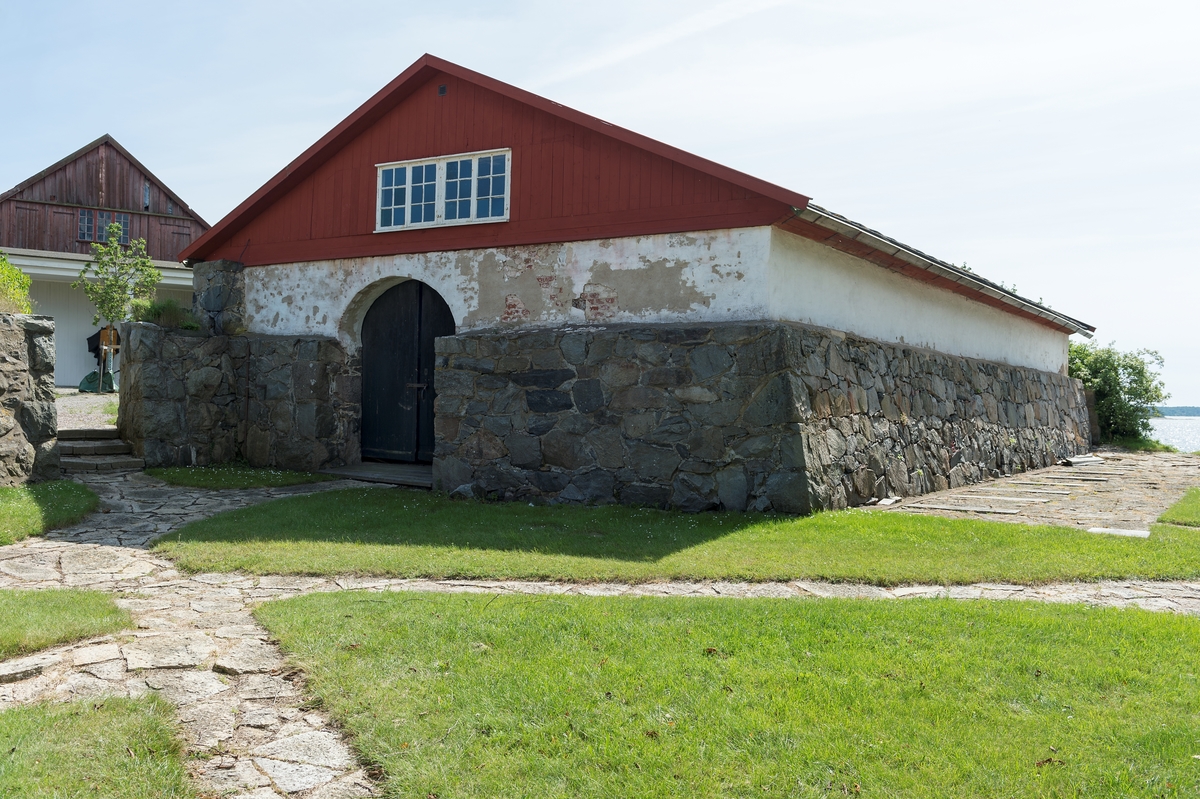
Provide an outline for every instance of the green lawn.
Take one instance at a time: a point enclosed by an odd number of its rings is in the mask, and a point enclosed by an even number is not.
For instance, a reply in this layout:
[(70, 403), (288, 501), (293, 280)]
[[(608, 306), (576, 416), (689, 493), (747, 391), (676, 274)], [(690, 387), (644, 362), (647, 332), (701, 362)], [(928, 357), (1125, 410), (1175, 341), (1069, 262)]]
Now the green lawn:
[(0, 796), (27, 799), (63, 799), (79, 797), (103, 797), (107, 799), (170, 799), (196, 796), (187, 777), (181, 746), (172, 724), (173, 710), (166, 702), (152, 698), (136, 700), (110, 698), (66, 703), (42, 703), (8, 709), (0, 714)]
[(845, 511), (800, 518), (731, 513), (689, 514), (623, 507), (531, 506), (517, 503), (493, 504), (450, 500), (437, 494), (397, 489), (351, 489), (281, 499), (193, 523), (160, 540), (155, 548), (189, 571), (242, 571), (261, 574), (352, 574), (409, 577), (514, 578), (584, 581), (646, 581), (658, 579), (831, 580), (881, 584), (1005, 581), (1028, 584), (1077, 579), (1127, 578), (1181, 579), (1200, 577), (1200, 531), (1161, 525), (1148, 540), (1100, 536), (1076, 530), (891, 513)]
[(57, 480), (17, 487), (0, 487), (0, 545), (13, 543), (32, 535), (39, 535), (48, 530), (69, 525), (81, 519), (98, 507), (98, 497), (87, 487), (69, 480)]
[(1200, 488), (1191, 488), (1184, 497), (1170, 508), (1158, 519), (1162, 522), (1179, 525), (1200, 527)]
[(310, 678), (310, 689), (354, 737), (359, 752), (385, 774), (388, 796), (454, 797), (769, 796), (994, 797), (1031, 796), (1147, 797), (1199, 795), (1200, 739), (1200, 620), (1170, 614), (1012, 602), (672, 599), (349, 593), (311, 595), (262, 605), (255, 613)]
[(239, 489), (288, 486), (328, 481), (336, 478), (326, 475), (305, 472), (251, 467), (243, 464), (226, 464), (206, 467), (174, 467), (145, 469), (146, 473), (172, 485), (213, 489)]
[(75, 589), (48, 589), (44, 590), (0, 590), (0, 660), (59, 644), (115, 632), (132, 627), (132, 619), (127, 612), (117, 607), (110, 595), (99, 592)]

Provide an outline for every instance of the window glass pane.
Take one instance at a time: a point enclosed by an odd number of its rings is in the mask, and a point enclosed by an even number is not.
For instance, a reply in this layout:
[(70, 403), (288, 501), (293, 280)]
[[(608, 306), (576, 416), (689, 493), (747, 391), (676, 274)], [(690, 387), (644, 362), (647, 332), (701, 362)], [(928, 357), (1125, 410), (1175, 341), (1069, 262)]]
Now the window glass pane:
[(394, 209), (393, 216), (393, 226), (404, 226), (404, 216), (405, 212), (403, 207), (398, 207)]
[(407, 183), (406, 173), (407, 175), (407, 167), (400, 167), (395, 169), (395, 186), (405, 186)]
[(491, 199), (491, 217), (501, 217), (504, 213), (504, 201), (503, 197), (499, 197)]
[(411, 210), (410, 221), (414, 224), (422, 222), (422, 213), (423, 205), (414, 205)]
[(456, 180), (458, 177), (458, 170), (459, 162), (455, 161), (447, 162), (447, 172), (446, 174), (447, 180)]
[(491, 195), (490, 182), (490, 178), (481, 177), (477, 179), (477, 197), (485, 197)]
[(458, 202), (447, 202), (445, 209), (445, 219), (449, 220), (453, 220), (457, 219), (457, 210)]
[(403, 207), (406, 203), (406, 188), (398, 188), (394, 190), (394, 205), (398, 207)]
[(386, 207), (391, 207), (393, 204), (392, 200), (393, 198), (393, 189), (387, 188), (382, 190), (381, 195), (381, 206)]
[(477, 203), (477, 209), (476, 218), (485, 218), (489, 216), (490, 205), (490, 201), (486, 199), (479, 199)]
[(385, 188), (389, 188), (393, 186), (394, 169), (386, 169), (382, 171), (382, 181), (381, 186)]
[(504, 175), (494, 175), (491, 180), (492, 182), (492, 189), (491, 194), (494, 195), (504, 195), (505, 179)]
[(434, 221), (435, 217), (435, 209), (433, 203), (426, 203), (423, 207), (423, 215), (426, 222)]
[(497, 155), (492, 158), (492, 173), (497, 175), (505, 173), (505, 166), (506, 156), (502, 154), (501, 155)]
[(392, 224), (392, 211), (390, 208), (381, 209), (380, 226), (383, 227), (390, 227)]
[(413, 186), (412, 197), (414, 203), (419, 203), (423, 201), (424, 197), (424, 188), (423, 184), (418, 184)]
[(462, 219), (470, 218), (470, 199), (458, 201), (458, 217)]
[(491, 161), (491, 157), (484, 156), (479, 159), (479, 171), (478, 173), (481, 177), (490, 175)]
[(456, 179), (455, 181), (447, 181), (446, 186), (446, 200), (458, 200), (458, 189), (459, 183)]
[(424, 179), (426, 183), (431, 183), (436, 181), (436, 165), (432, 164), (424, 166), (425, 175)]

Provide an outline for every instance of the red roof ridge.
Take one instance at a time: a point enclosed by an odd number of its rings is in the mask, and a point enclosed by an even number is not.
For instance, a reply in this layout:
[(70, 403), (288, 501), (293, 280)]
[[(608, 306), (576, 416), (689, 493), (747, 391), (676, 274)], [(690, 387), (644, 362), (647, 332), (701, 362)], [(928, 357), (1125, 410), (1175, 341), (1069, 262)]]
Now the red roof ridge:
[(432, 55), (426, 53), (297, 157), (180, 254), (181, 261), (203, 257), (277, 198), (307, 177), (350, 140), (439, 72), (467, 81), (609, 137), (692, 168), (768, 198), (802, 209), (809, 203), (808, 197), (656, 140)]

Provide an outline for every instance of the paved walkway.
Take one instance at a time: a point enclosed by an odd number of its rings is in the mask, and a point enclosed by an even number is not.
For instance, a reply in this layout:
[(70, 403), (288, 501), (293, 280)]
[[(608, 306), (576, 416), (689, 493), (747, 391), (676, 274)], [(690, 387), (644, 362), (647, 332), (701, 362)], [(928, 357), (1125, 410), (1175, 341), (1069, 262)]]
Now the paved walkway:
[(966, 517), (1031, 524), (1063, 525), (1085, 529), (1098, 528), (1147, 531), (1152, 523), (1191, 487), (1200, 486), (1200, 456), (1166, 453), (1130, 453), (1100, 450), (1102, 463), (1075, 467), (1055, 467), (907, 499), (887, 510), (962, 518)]
[[(1019, 599), (1142, 608), (1200, 615), (1200, 584), (1129, 581), (1038, 586), (1000, 585), (879, 587), (797, 581), (783, 583), (673, 582), (636, 585), (490, 581), (280, 577), (221, 574), (184, 575), (145, 548), (151, 540), (191, 520), (283, 496), (366, 484), (342, 481), (287, 488), (220, 492), (168, 487), (153, 478), (137, 473), (89, 475), (84, 481), (101, 496), (103, 509), (77, 526), (0, 549), (0, 588), (84, 587), (118, 593), (117, 602), (135, 617), (136, 631), (93, 639), (0, 663), (0, 710), (14, 703), (106, 695), (139, 696), (153, 689), (175, 704), (192, 754), (192, 773), (205, 789), (242, 799), (306, 798), (339, 799), (377, 795), (377, 789), (356, 763), (350, 748), (326, 715), (305, 709), (303, 676), (287, 668), (280, 651), (249, 612), (257, 602), (318, 591), (361, 590), (648, 596), (909, 598), (928, 597)], [(1178, 498), (1186, 486), (1200, 483), (1193, 477), (1159, 477), (1162, 508)], [(1100, 490), (1072, 491), (1073, 495), (1106, 498)]]

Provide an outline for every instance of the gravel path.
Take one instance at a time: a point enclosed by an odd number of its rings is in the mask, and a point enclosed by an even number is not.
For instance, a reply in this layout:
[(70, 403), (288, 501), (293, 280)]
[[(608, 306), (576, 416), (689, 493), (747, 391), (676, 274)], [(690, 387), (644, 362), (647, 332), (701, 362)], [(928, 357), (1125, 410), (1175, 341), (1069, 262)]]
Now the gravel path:
[[(957, 587), (911, 586), (893, 588), (798, 581), (773, 583), (667, 582), (636, 585), (547, 583), (531, 581), (435, 580), (250, 576), (231, 574), (181, 575), (170, 562), (145, 550), (151, 540), (189, 521), (283, 496), (366, 485), (344, 481), (271, 489), (216, 491), (170, 487), (139, 472), (87, 476), (84, 481), (100, 495), (103, 509), (74, 527), (0, 549), (0, 588), (82, 587), (112, 592), (135, 619), (136, 631), (92, 639), (0, 663), (0, 708), (41, 699), (66, 699), (105, 695), (138, 696), (154, 690), (175, 704), (192, 755), (191, 770), (203, 789), (244, 799), (292, 797), (339, 799), (377, 795), (377, 788), (359, 767), (343, 736), (326, 715), (306, 709), (303, 676), (287, 668), (281, 652), (249, 612), (259, 602), (319, 591), (360, 590), (586, 595), (900, 599), (918, 597), (1017, 599), (1150, 609), (1200, 615), (1200, 583), (1117, 581), (1036, 586), (981, 584)], [(1168, 504), (1183, 492), (1173, 483), (1162, 499)]]
[(59, 429), (88, 428), (103, 428), (112, 426), (112, 414), (105, 410), (109, 404), (117, 402), (119, 395), (114, 393), (104, 394), (81, 393), (74, 389), (64, 388), (57, 388), (55, 392)]

